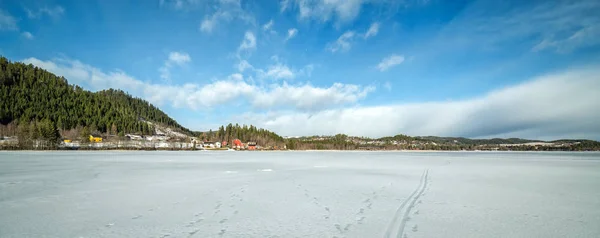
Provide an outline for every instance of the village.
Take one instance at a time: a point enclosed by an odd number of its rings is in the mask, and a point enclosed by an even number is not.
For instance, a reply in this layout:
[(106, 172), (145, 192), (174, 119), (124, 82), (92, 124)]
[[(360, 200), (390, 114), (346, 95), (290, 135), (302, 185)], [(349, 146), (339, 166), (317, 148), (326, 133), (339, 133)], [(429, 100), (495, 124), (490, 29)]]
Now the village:
[(59, 148), (68, 149), (138, 149), (142, 150), (146, 149), (167, 150), (227, 150), (231, 151), (236, 150), (245, 150), (249, 151), (262, 150), (276, 150), (285, 149), (285, 146), (279, 148), (275, 146), (262, 146), (253, 141), (242, 142), (240, 139), (234, 139), (230, 144), (226, 141), (203, 141), (193, 137), (186, 136), (172, 137), (161, 134), (146, 136), (131, 134), (127, 134), (122, 138), (116, 138), (95, 136), (91, 135), (87, 139), (76, 141), (65, 139), (60, 143)]

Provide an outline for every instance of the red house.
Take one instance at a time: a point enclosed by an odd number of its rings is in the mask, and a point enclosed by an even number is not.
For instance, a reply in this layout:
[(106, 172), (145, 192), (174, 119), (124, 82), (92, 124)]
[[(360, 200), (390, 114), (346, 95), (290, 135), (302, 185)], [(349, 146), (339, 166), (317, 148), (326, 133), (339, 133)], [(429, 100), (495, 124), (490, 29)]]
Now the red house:
[(242, 140), (236, 139), (234, 141), (233, 139), (233, 144), (235, 148), (243, 148), (243, 145), (241, 141)]
[(248, 150), (256, 150), (256, 142), (248, 142)]

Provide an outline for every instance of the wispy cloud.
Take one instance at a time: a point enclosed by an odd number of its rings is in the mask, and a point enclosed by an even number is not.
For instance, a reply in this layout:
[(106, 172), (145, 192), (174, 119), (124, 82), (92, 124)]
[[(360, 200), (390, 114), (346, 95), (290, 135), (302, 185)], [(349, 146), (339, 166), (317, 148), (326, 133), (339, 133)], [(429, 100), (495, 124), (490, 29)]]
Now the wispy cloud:
[(364, 35), (365, 40), (366, 39), (373, 36), (376, 36), (378, 33), (380, 25), (378, 22), (373, 22), (375, 23), (372, 23), (367, 31)]
[(472, 49), (476, 48), (497, 50), (506, 45), (528, 45), (532, 51), (553, 50), (560, 52), (568, 52), (582, 47), (600, 44), (600, 37), (597, 37), (599, 31), (600, 17), (596, 12), (600, 12), (600, 2), (595, 0), (583, 0), (579, 1), (543, 1), (538, 4), (520, 4), (511, 6), (504, 2), (494, 2), (493, 7), (489, 6), (490, 2), (484, 1), (476, 1), (472, 3), (450, 22), (439, 35), (439, 39), (433, 44), (459, 50), (466, 48)]
[(256, 49), (256, 37), (253, 32), (249, 31), (246, 31), (244, 35), (244, 40), (243, 38), (242, 42), (238, 48), (238, 51), (251, 51)]
[(378, 70), (382, 72), (387, 70), (390, 68), (400, 64), (404, 62), (405, 59), (404, 56), (400, 55), (393, 54), (389, 56), (384, 58), (377, 66)]
[(27, 39), (33, 39), (34, 37), (30, 32), (24, 31), (26, 32), (21, 33), (22, 36)]
[(0, 30), (7, 30), (9, 31), (18, 30), (17, 22), (15, 18), (7, 12), (1, 9), (0, 10)]
[(171, 75), (170, 71), (172, 67), (177, 65), (181, 66), (191, 61), (191, 57), (187, 53), (183, 52), (170, 52), (168, 58), (165, 62), (163, 66), (159, 68), (160, 76), (164, 81), (170, 82), (171, 76)]
[(259, 70), (258, 76), (261, 78), (280, 79), (292, 79), (296, 77), (295, 73), (286, 65), (279, 63), (276, 64), (268, 67), (267, 67), (266, 71), (262, 70)]
[(65, 10), (62, 6), (56, 5), (58, 6), (50, 7), (43, 7), (36, 10), (32, 10), (27, 8), (24, 10), (27, 12), (27, 16), (30, 18), (39, 18), (43, 16), (44, 15), (46, 15), (52, 18), (56, 19), (60, 17), (64, 14)]
[(281, 1), (281, 10), (284, 11), (289, 8), (289, 4), (295, 4), (295, 6), (298, 10), (298, 18), (303, 19), (312, 19), (324, 22), (334, 19), (339, 23), (343, 23), (353, 21), (359, 14), (364, 3), (365, 5), (366, 0), (335, 0), (331, 1), (317, 0), (297, 0), (292, 3), (288, 1)]
[(286, 10), (288, 7), (290, 3), (289, 0), (281, 0), (280, 3), (280, 12), (282, 12), (286, 11)]
[(272, 34), (276, 34), (277, 32), (274, 30), (273, 29), (274, 21), (271, 19), (269, 22), (265, 23), (262, 27), (263, 31), (268, 32)]
[(176, 10), (182, 10), (187, 9), (194, 6), (199, 5), (197, 4), (201, 3), (201, 0), (159, 0), (159, 6), (163, 7), (166, 6), (174, 8)]
[(288, 30), (288, 33), (286, 38), (285, 41), (289, 40), (293, 38), (297, 35), (298, 31), (296, 28), (292, 28)]
[(568, 138), (579, 137), (600, 139), (600, 124), (597, 119), (600, 115), (600, 94), (600, 67), (592, 67), (585, 69), (576, 69), (534, 78), (524, 83), (493, 91), (479, 97), (458, 101), (437, 101), (418, 103), (404, 103), (379, 106), (358, 106), (341, 109), (333, 109), (316, 112), (305, 112), (283, 111), (264, 113), (248, 113), (235, 119), (243, 123), (249, 123), (275, 131), (283, 135), (305, 135), (345, 133), (352, 135), (378, 137), (397, 134), (481, 137), (521, 137), (537, 139)]
[(199, 28), (202, 32), (206, 33), (210, 33), (218, 27), (222, 25), (235, 19), (241, 20), (243, 22), (247, 24), (256, 25), (256, 21), (253, 15), (244, 10), (239, 0), (218, 0), (214, 7), (216, 10), (211, 14), (206, 15), (202, 21)]
[(377, 35), (379, 30), (380, 24), (377, 22), (373, 22), (364, 34), (357, 33), (351, 30), (344, 33), (334, 42), (328, 44), (326, 49), (334, 53), (339, 51), (342, 52), (348, 51), (351, 47), (355, 38), (360, 37), (364, 38), (365, 40), (369, 38)]
[(236, 66), (236, 68), (239, 70), (237, 71), (243, 72), (248, 69), (254, 69), (254, 67), (246, 60), (240, 60), (240, 61)]
[(557, 52), (564, 53), (572, 52), (571, 51), (580, 47), (590, 46), (600, 44), (600, 40), (597, 39), (600, 35), (600, 25), (593, 25), (591, 26), (586, 26), (575, 32), (571, 35), (566, 38), (562, 39), (551, 39), (547, 38), (543, 40), (532, 48), (532, 51), (536, 52), (548, 49), (555, 49)]
[(331, 43), (327, 46), (327, 50), (332, 51), (330, 52), (335, 53), (339, 51), (343, 52), (348, 51), (351, 47), (351, 45), (355, 35), (355, 31), (348, 31), (344, 33), (335, 41), (336, 42)]
[[(240, 74), (233, 74), (227, 77), (204, 85), (194, 84), (175, 85), (167, 84), (154, 84), (140, 81), (120, 70), (105, 72), (99, 69), (75, 60), (59, 59), (48, 61), (43, 61), (36, 58), (29, 58), (22, 61), (45, 69), (58, 75), (63, 76), (72, 82), (88, 85), (95, 90), (111, 88), (119, 88), (146, 99), (152, 103), (160, 104), (169, 103), (175, 107), (196, 109), (205, 109), (232, 103), (242, 100), (248, 103), (257, 109), (273, 108), (277, 107), (311, 111), (355, 103), (364, 98), (376, 88), (372, 87), (363, 87), (358, 85), (335, 83), (328, 87), (317, 87), (307, 83), (301, 83), (292, 85), (285, 82), (269, 84), (264, 86), (254, 84)], [(183, 57), (173, 57), (173, 62), (186, 62)]]

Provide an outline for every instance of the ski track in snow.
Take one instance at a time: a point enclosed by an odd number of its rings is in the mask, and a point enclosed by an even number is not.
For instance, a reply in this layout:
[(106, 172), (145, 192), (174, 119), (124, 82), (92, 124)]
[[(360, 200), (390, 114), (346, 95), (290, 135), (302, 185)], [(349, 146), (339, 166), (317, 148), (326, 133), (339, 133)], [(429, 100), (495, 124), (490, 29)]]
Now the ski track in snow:
[[(384, 238), (403, 238), (407, 236), (403, 234), (406, 224), (410, 217), (409, 216), (412, 209), (423, 194), (427, 186), (428, 180), (428, 174), (429, 170), (428, 169), (423, 172), (418, 187), (412, 192), (408, 198), (404, 200), (398, 208), (393, 218), (387, 228), (384, 234)], [(413, 225), (413, 232), (417, 232), (417, 225)]]

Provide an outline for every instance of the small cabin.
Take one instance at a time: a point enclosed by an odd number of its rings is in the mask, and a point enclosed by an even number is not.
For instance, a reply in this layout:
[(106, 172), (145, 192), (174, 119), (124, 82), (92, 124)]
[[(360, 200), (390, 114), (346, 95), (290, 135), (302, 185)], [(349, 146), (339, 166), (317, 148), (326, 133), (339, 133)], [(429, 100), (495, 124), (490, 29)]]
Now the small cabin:
[(247, 145), (248, 146), (248, 150), (256, 150), (257, 145), (256, 142), (248, 142)]

